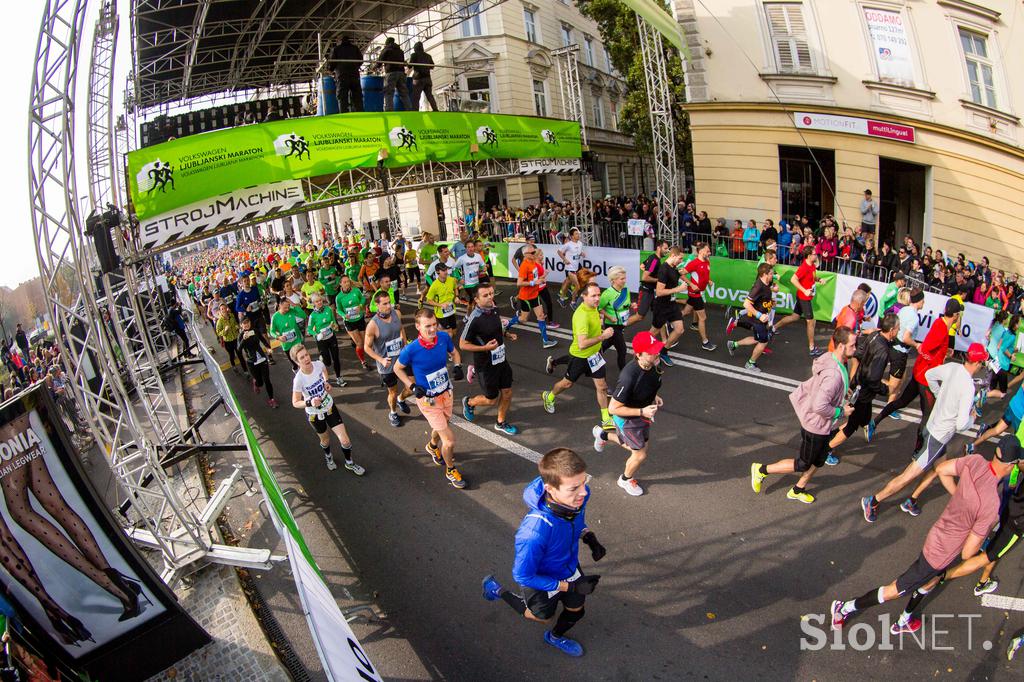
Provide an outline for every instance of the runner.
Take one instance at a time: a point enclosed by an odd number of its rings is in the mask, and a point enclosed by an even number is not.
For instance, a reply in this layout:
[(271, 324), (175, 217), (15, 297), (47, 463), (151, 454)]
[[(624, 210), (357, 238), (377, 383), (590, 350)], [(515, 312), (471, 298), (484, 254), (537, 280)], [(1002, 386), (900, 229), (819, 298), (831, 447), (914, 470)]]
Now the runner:
[(459, 281), (454, 276), (450, 276), (448, 266), (443, 263), (436, 263), (434, 271), (436, 277), (428, 289), (425, 297), (427, 302), (434, 305), (434, 313), (440, 327), (453, 332), (457, 327), (458, 322), (456, 314), (456, 292)]
[(418, 259), (418, 255), (416, 249), (410, 244), (406, 250), (404, 258), (406, 273), (406, 288), (415, 280), (416, 286), (416, 297), (421, 295), (421, 287), (422, 281)]
[(684, 267), (685, 272), (690, 276), (683, 278), (688, 287), (688, 299), (681, 313), (684, 320), (691, 312), (695, 314), (697, 321), (697, 330), (701, 337), (703, 350), (713, 353), (718, 347), (708, 339), (706, 327), (706, 313), (703, 293), (710, 283), (710, 261), (711, 249), (709, 244), (705, 242), (698, 242), (695, 247), (696, 258), (691, 259)]
[(635, 474), (646, 458), (650, 434), (650, 427), (658, 410), (663, 404), (663, 400), (657, 393), (661, 386), (661, 371), (658, 367), (664, 344), (647, 332), (640, 332), (631, 340), (635, 358), (619, 374), (616, 387), (611, 398), (609, 408), (615, 427), (615, 432), (608, 432), (600, 425), (593, 427), (594, 449), (601, 453), (609, 440), (618, 444), (630, 453), (622, 475), (617, 480), (618, 486), (632, 496), (640, 496), (644, 492), (635, 479)]
[(334, 302), (339, 290), (340, 283), (341, 269), (338, 267), (336, 253), (331, 249), (323, 259), (318, 274), (318, 279), (323, 286), (327, 304), (330, 308)]
[(404, 388), (399, 395), (398, 379), (394, 371), (394, 363), (407, 341), (400, 313), (392, 304), (391, 298), (387, 292), (379, 291), (375, 294), (377, 313), (365, 326), (364, 350), (366, 355), (374, 360), (383, 385), (387, 390), (387, 401), (389, 408), (388, 420), (391, 426), (396, 427), (401, 425), (398, 409), (407, 415), (411, 413), (407, 401), (412, 392)]
[(463, 378), (460, 353), (447, 332), (438, 331), (438, 321), (430, 309), (420, 308), (415, 314), (415, 325), (419, 336), (402, 350), (395, 366), (395, 374), (416, 397), (418, 406), (432, 429), (426, 448), (436, 466), (446, 465), (446, 477), (452, 486), (458, 489), (465, 488), (466, 482), (456, 467), (454, 458), (455, 436), (450, 424), (453, 411), (453, 389), (447, 367), (449, 353), (454, 359), (451, 377), (458, 381)]
[(857, 353), (862, 355), (853, 378), (853, 385), (855, 389), (855, 399), (851, 403), (854, 409), (843, 426), (828, 443), (828, 456), (825, 463), (833, 467), (840, 462), (838, 458), (833, 451), (847, 440), (858, 429), (863, 427), (867, 435), (867, 426), (871, 420), (872, 407), (875, 396), (883, 394), (887, 390), (883, 381), (887, 367), (893, 354), (892, 344), (899, 332), (899, 319), (897, 315), (890, 313), (883, 316), (879, 324), (877, 333), (861, 337), (857, 346)]
[(576, 276), (581, 264), (581, 260), (585, 252), (579, 229), (573, 228), (570, 232), (569, 239), (557, 252), (565, 267), (565, 278), (559, 290), (558, 301), (563, 308), (569, 304), (569, 298), (565, 295), (567, 288), (574, 287), (573, 300), (582, 293), (579, 282)]
[(245, 317), (241, 323), (241, 333), (239, 341), (239, 349), (243, 355), (249, 368), (252, 379), (252, 388), (255, 393), (259, 393), (261, 388), (266, 387), (269, 407), (277, 409), (278, 405), (274, 395), (274, 389), (270, 378), (269, 361), (272, 356), (272, 349), (270, 341), (265, 335), (254, 329), (251, 319)]
[(757, 277), (753, 286), (744, 301), (744, 314), (739, 317), (738, 325), (752, 331), (752, 335), (738, 342), (727, 340), (727, 349), (732, 356), (740, 346), (754, 345), (751, 355), (744, 367), (748, 371), (756, 373), (762, 372), (756, 363), (765, 350), (771, 338), (770, 323), (772, 309), (774, 305), (774, 295), (772, 288), (774, 273), (771, 265), (764, 263), (757, 268)]
[(771, 474), (801, 473), (799, 480), (787, 493), (787, 498), (807, 504), (813, 503), (816, 497), (805, 489), (817, 469), (824, 465), (828, 452), (829, 436), (840, 418), (852, 414), (855, 408), (845, 402), (850, 382), (846, 367), (846, 358), (856, 350), (856, 337), (848, 327), (838, 327), (832, 335), (835, 351), (815, 358), (812, 367), (812, 376), (797, 387), (789, 397), (800, 423), (801, 443), (799, 457), (779, 460), (773, 464), (751, 463), (751, 489), (760, 494), (765, 478)]
[[(243, 376), (247, 376), (247, 369), (245, 360), (237, 350), (237, 341), (239, 334), (239, 323), (226, 304), (222, 304), (219, 313), (216, 324), (216, 334), (228, 355), (231, 369)], [(236, 355), (239, 363), (236, 366)]]
[(335, 299), (337, 313), (344, 325), (347, 333), (354, 344), (355, 353), (364, 370), (369, 369), (364, 351), (364, 333), (366, 326), (365, 317), (366, 299), (363, 291), (355, 287), (350, 276), (346, 274), (340, 278), (340, 290)]
[(436, 255), (429, 264), (425, 274), (427, 286), (433, 283), (436, 277), (436, 269), (439, 264), (444, 264), (447, 268), (450, 274), (455, 268), (456, 260), (450, 254), (449, 246), (444, 245), (440, 245), (437, 249)]
[(382, 292), (387, 294), (394, 310), (399, 311), (399, 302), (393, 279), (389, 274), (382, 274), (379, 279), (379, 288), (374, 291), (368, 298), (369, 304), (369, 314), (377, 314), (377, 294)]
[(525, 323), (532, 311), (537, 320), (542, 342), (542, 348), (547, 349), (557, 346), (557, 341), (548, 338), (545, 312), (538, 298), (541, 286), (546, 282), (544, 267), (541, 261), (539, 248), (534, 245), (527, 245), (521, 252), (523, 260), (519, 267), (516, 284), (518, 288), (517, 297), (513, 297), (509, 300), (513, 305), (513, 310), (519, 310), (519, 323)]
[(307, 333), (315, 338), (320, 358), (326, 361), (327, 366), (334, 369), (336, 376), (334, 383), (337, 387), (346, 387), (347, 383), (342, 376), (337, 338), (335, 333), (337, 329), (337, 322), (333, 309), (327, 305), (326, 295), (317, 293), (312, 296), (313, 309), (307, 324)]
[[(900, 505), (900, 509), (915, 517), (922, 512), (917, 503), (918, 497), (935, 477), (934, 467), (937, 462), (944, 461), (947, 445), (956, 433), (969, 430), (974, 424), (976, 413), (974, 406), (975, 396), (975, 386), (972, 378), (987, 359), (987, 352), (981, 344), (975, 343), (968, 348), (966, 364), (949, 363), (928, 369), (924, 379), (935, 393), (934, 405), (922, 435), (922, 445), (902, 473), (891, 480), (874, 495), (862, 498), (861, 503), (865, 519), (870, 523), (876, 521), (879, 503), (898, 492), (911, 482), (927, 472), (926, 476), (911, 495)], [(952, 495), (953, 489), (943, 477), (942, 482)]]
[(289, 352), (290, 361), (298, 368), (292, 383), (292, 403), (295, 408), (304, 409), (311, 426), (318, 435), (328, 469), (333, 471), (337, 468), (330, 450), (330, 431), (333, 431), (338, 439), (345, 462), (344, 467), (359, 477), (365, 473), (365, 469), (352, 460), (351, 442), (342, 418), (330, 393), (326, 366), (319, 360), (313, 361), (304, 345), (295, 345)]
[(305, 314), (307, 318), (311, 315), (313, 307), (313, 298), (315, 294), (323, 294), (325, 290), (323, 285), (320, 281), (316, 279), (316, 271), (309, 267), (305, 272), (305, 281), (301, 286), (300, 290), (303, 297), (303, 305)]
[[(813, 246), (806, 246), (802, 252), (802, 262), (790, 278), (790, 284), (795, 288), (797, 295), (797, 301), (793, 312), (775, 323), (776, 332), (795, 321), (805, 319), (808, 346), (811, 357), (817, 357), (826, 351), (815, 345), (814, 333), (815, 329), (815, 320), (813, 312), (813, 301), (817, 284), (823, 283), (824, 279), (817, 276), (817, 268), (819, 260)], [(730, 327), (726, 333), (732, 332)]]
[(972, 453), (977, 446), (993, 437), (997, 437), (1008, 430), (1012, 433), (1016, 433), (1020, 430), (1022, 418), (1024, 418), (1024, 388), (1018, 390), (1010, 400), (1004, 413), (996, 424), (986, 429), (984, 424), (979, 424), (979, 437), (966, 446), (968, 454)]
[(669, 253), (670, 245), (667, 240), (661, 239), (656, 242), (655, 250), (644, 261), (641, 268), (641, 278), (637, 300), (635, 318), (630, 323), (638, 322), (647, 316), (651, 309), (655, 296), (656, 287), (658, 280), (657, 275), (661, 263)]
[(600, 297), (600, 287), (592, 282), (581, 292), (583, 300), (574, 313), (572, 322), (573, 338), (569, 351), (570, 358), (565, 376), (554, 385), (551, 390), (542, 392), (543, 408), (549, 413), (555, 413), (555, 396), (569, 389), (584, 375), (592, 378), (595, 389), (596, 399), (600, 409), (602, 427), (608, 428), (613, 426), (608, 409), (609, 399), (607, 391), (605, 360), (601, 352), (601, 343), (613, 335), (613, 330), (609, 328), (602, 329), (600, 316), (597, 307)]
[(563, 608), (553, 627), (544, 634), (545, 642), (574, 657), (583, 656), (582, 645), (564, 635), (583, 617), (586, 596), (594, 592), (600, 579), (600, 575), (584, 575), (579, 567), (578, 546), (581, 541), (588, 546), (595, 562), (606, 556), (606, 550), (585, 523), (585, 509), (592, 492), (587, 484), (591, 479), (583, 459), (569, 448), (556, 448), (544, 454), (538, 465), (540, 475), (527, 486), (522, 497), (529, 510), (516, 532), (513, 578), (522, 587), (522, 595), (503, 589), (492, 574), (482, 580), (483, 597), (489, 601), (503, 600), (517, 613), (532, 621), (549, 623), (562, 603)]
[(464, 292), (467, 303), (467, 318), (475, 306), (476, 290), (483, 278), (487, 278), (485, 261), (477, 251), (479, 244), (479, 240), (469, 239), (465, 243), (466, 252), (457, 259), (454, 267), (461, 271), (461, 287)]
[(297, 369), (289, 351), (294, 347), (302, 344), (304, 339), (302, 327), (305, 323), (306, 317), (300, 309), (292, 306), (291, 301), (287, 298), (283, 298), (278, 305), (278, 310), (272, 318), (269, 330), (269, 336), (274, 339), (278, 339), (294, 370)]
[(598, 309), (601, 315), (603, 327), (613, 329), (613, 335), (602, 342), (601, 351), (602, 353), (610, 347), (614, 347), (617, 355), (617, 364), (620, 371), (625, 367), (628, 360), (628, 353), (626, 344), (623, 334), (625, 328), (635, 316), (631, 314), (630, 292), (626, 287), (627, 276), (626, 269), (621, 266), (614, 266), (608, 269), (607, 275), (611, 286), (603, 291), (598, 303)]
[[(463, 416), (467, 421), (474, 422), (476, 409), (480, 407), (497, 405), (497, 419), (494, 429), (509, 435), (519, 434), (519, 428), (508, 422), (508, 412), (512, 398), (513, 371), (506, 357), (505, 341), (515, 341), (517, 337), (503, 326), (498, 310), (494, 302), (494, 287), (489, 283), (484, 283), (475, 288), (476, 305), (467, 318), (459, 343), (460, 351), (472, 352), (476, 378), (484, 394), (471, 397), (467, 396), (462, 398)], [(509, 326), (516, 320), (512, 317)]]
[[(912, 595), (899, 619), (889, 628), (892, 634), (919, 631), (922, 622), (914, 613), (926, 594), (930, 593), (944, 572), (960, 559), (969, 559), (978, 553), (985, 538), (999, 518), (1000, 498), (997, 485), (1014, 470), (1016, 460), (1003, 460), (998, 456), (989, 462), (979, 455), (969, 455), (950, 461), (944, 461), (936, 467), (945, 487), (951, 491), (952, 497), (939, 518), (930, 529), (917, 560), (896, 580), (853, 600), (836, 600), (831, 603), (832, 630), (840, 630), (850, 616), (859, 611), (900, 597), (911, 591)], [(1005, 457), (1020, 455), (1004, 453)]]
[[(661, 353), (662, 362), (669, 367), (673, 367), (674, 363), (669, 356), (668, 350), (676, 345), (684, 332), (682, 309), (676, 300), (676, 294), (689, 289), (689, 284), (685, 282), (680, 283), (682, 278), (679, 270), (684, 254), (680, 248), (673, 246), (659, 267), (657, 277), (658, 281), (655, 287), (655, 298), (652, 306), (653, 317), (651, 334), (665, 342), (665, 347)], [(667, 325), (670, 329), (666, 339), (664, 329)]]
[[(923, 291), (904, 288), (897, 293), (897, 304), (892, 307), (897, 310), (900, 328), (890, 359), (890, 378), (888, 382), (888, 393), (887, 402), (894, 402), (902, 392), (901, 388), (907, 378), (906, 370), (911, 350), (917, 349), (920, 344), (915, 338), (919, 328), (919, 311), (923, 308), (925, 299)], [(892, 412), (888, 415), (895, 420), (902, 419), (901, 413), (897, 410)]]

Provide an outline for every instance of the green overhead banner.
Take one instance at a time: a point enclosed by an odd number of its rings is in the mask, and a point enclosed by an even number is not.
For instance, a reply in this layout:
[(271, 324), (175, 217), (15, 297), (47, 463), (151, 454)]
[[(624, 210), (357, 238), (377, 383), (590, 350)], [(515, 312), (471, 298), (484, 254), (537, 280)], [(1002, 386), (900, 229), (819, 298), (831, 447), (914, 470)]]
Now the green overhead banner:
[(682, 33), (678, 24), (673, 16), (660, 0), (622, 0), (624, 4), (646, 20), (667, 40), (678, 49), (685, 58), (689, 61), (689, 53)]
[(385, 152), (384, 166), (401, 167), (432, 161), (453, 162), (487, 159), (560, 159), (581, 157), (579, 123), (547, 118), (456, 112), (371, 112), (291, 119), (197, 134), (128, 153), (131, 196), (136, 214), (141, 220), (238, 189), (376, 166)]

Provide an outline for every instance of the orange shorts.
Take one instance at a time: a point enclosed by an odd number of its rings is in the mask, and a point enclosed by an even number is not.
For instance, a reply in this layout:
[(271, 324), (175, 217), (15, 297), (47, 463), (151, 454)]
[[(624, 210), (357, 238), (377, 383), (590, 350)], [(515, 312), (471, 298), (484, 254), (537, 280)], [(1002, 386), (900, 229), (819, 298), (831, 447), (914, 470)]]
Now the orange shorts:
[(422, 413), (433, 430), (438, 431), (447, 429), (453, 414), (453, 392), (449, 390), (444, 393), (432, 399), (433, 405), (429, 404), (426, 397), (418, 399), (417, 403)]

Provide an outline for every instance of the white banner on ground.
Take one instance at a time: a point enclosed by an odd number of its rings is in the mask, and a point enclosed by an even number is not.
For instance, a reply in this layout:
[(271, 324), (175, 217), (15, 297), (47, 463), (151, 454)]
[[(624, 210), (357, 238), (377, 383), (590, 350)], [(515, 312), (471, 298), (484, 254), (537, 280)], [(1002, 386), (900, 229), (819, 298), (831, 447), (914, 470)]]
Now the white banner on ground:
[[(853, 292), (862, 283), (867, 283), (872, 291), (865, 306), (865, 318), (863, 327), (868, 329), (877, 327), (879, 302), (888, 284), (873, 280), (844, 275), (837, 275), (832, 315), (833, 319), (843, 307), (849, 303)], [(967, 303), (957, 333), (955, 350), (965, 351), (972, 342), (984, 343), (993, 318), (993, 310), (983, 306)], [(920, 325), (915, 338), (919, 341), (923, 340), (934, 321), (941, 316), (949, 297), (939, 294), (925, 292), (925, 306), (918, 312)]]
[[(626, 269), (627, 287), (630, 291), (637, 291), (640, 283), (640, 268), (639, 251), (635, 250), (594, 247), (585, 247), (580, 263), (582, 267), (593, 271), (598, 275), (596, 280), (602, 288), (611, 286), (606, 274), (611, 267), (619, 265)], [(545, 254), (543, 263), (548, 283), (562, 283), (565, 278), (565, 264), (557, 254), (561, 246), (548, 244), (535, 244)], [(523, 259), (521, 253), (525, 243), (509, 243), (509, 273), (517, 273)]]

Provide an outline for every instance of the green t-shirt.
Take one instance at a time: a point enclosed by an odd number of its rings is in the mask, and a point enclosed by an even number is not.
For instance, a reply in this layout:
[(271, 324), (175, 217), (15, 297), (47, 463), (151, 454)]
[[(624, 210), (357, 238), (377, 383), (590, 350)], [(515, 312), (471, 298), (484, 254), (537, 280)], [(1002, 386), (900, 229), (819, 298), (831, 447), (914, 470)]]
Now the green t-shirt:
[(630, 316), (631, 301), (628, 289), (624, 287), (621, 292), (616, 291), (613, 287), (609, 287), (602, 292), (598, 305), (598, 310), (602, 315), (601, 319), (604, 324), (623, 326)]
[[(381, 289), (377, 289), (370, 298), (370, 304), (369, 308), (371, 314), (376, 314), (378, 310), (376, 295)], [(395, 290), (392, 288), (388, 290), (392, 305), (396, 305), (396, 295)]]
[(303, 342), (303, 335), (298, 322), (305, 319), (305, 314), (297, 308), (292, 307), (286, 315), (279, 311), (274, 313), (271, 321), (270, 330), (272, 336), (281, 340), (283, 350), (288, 351), (294, 346)]
[(353, 282), (353, 284), (358, 284), (358, 277), (361, 267), (358, 263), (354, 264), (350, 264), (346, 265), (345, 273)]
[(438, 248), (436, 244), (424, 244), (420, 246), (419, 255), (420, 263), (429, 264), (437, 254)]
[(319, 280), (324, 287), (326, 295), (331, 299), (338, 293), (339, 287), (339, 281), (340, 274), (337, 267), (333, 266), (329, 267), (322, 267), (319, 272)]
[(878, 311), (880, 316), (884, 314), (889, 308), (896, 304), (898, 297), (899, 287), (895, 282), (891, 282), (887, 286), (883, 294)]
[(319, 312), (314, 309), (309, 316), (309, 321), (307, 325), (307, 331), (310, 335), (315, 336), (321, 331), (333, 325), (335, 321), (334, 313), (330, 307), (325, 306)]
[(354, 287), (348, 292), (341, 291), (337, 295), (335, 301), (338, 315), (347, 321), (357, 321), (363, 318), (364, 314), (365, 299), (362, 290)]
[(600, 336), (602, 329), (600, 314), (597, 308), (591, 308), (581, 303), (572, 316), (572, 331), (573, 337), (569, 352), (573, 357), (587, 358), (600, 352), (602, 343), (596, 343), (584, 349), (579, 349), (578, 338), (581, 334), (587, 338), (594, 338)]

